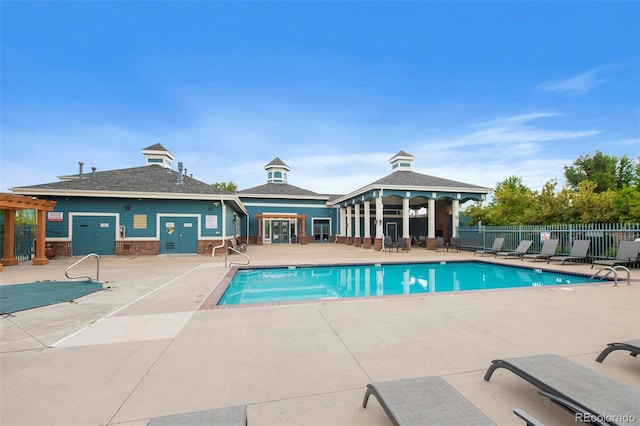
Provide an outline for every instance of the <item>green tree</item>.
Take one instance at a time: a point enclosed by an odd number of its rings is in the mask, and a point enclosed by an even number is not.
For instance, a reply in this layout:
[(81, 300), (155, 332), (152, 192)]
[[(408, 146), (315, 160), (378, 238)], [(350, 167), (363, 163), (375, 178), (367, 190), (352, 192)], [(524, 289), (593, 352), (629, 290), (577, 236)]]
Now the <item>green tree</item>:
[(37, 217), (36, 210), (26, 209), (16, 211), (15, 222), (17, 224), (24, 224), (35, 225), (37, 222)]
[(584, 223), (611, 223), (618, 222), (618, 216), (613, 204), (613, 191), (609, 190), (605, 192), (596, 192), (596, 184), (590, 180), (585, 180), (578, 185), (578, 189), (575, 194), (572, 201), (576, 214), (579, 218), (579, 222)]
[(214, 188), (217, 188), (222, 190), (234, 192), (237, 190), (237, 185), (232, 181), (228, 181), (230, 182), (215, 182), (211, 184)]
[(556, 195), (557, 180), (549, 180), (543, 187), (540, 194), (534, 194), (534, 202), (530, 209), (522, 212), (523, 218), (523, 223), (528, 224), (552, 224), (567, 221), (571, 216), (571, 196), (574, 191), (562, 191)]
[(503, 181), (498, 183), (492, 199), (486, 207), (477, 205), (469, 207), (466, 214), (472, 218), (472, 223), (482, 222), (485, 225), (491, 226), (500, 225), (512, 225), (523, 224), (523, 216), (522, 212), (532, 208), (534, 204), (534, 193), (527, 187), (523, 183), (521, 178), (516, 176), (511, 176)]
[(596, 151), (593, 156), (588, 154), (580, 157), (574, 161), (573, 166), (565, 166), (565, 176), (568, 183), (572, 188), (577, 190), (580, 183), (586, 180), (596, 183), (595, 192), (600, 193), (609, 190), (619, 189), (626, 185), (630, 184), (634, 181), (632, 161), (625, 155), (619, 160), (617, 157), (603, 154), (601, 151)]
[(621, 189), (625, 187), (630, 186), (635, 184), (635, 174), (634, 165), (632, 161), (624, 154), (618, 161), (616, 173), (616, 188)]
[(626, 186), (613, 194), (613, 205), (618, 214), (618, 222), (640, 222), (640, 189), (635, 185), (633, 186)]

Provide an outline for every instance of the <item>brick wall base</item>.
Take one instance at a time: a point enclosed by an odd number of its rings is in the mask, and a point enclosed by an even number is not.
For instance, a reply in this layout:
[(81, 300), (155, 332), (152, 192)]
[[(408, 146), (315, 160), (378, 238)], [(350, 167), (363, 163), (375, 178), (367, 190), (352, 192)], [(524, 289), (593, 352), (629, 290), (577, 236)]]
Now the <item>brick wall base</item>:
[(372, 247), (372, 240), (370, 237), (367, 237), (363, 238), (363, 248), (367, 249), (371, 249)]

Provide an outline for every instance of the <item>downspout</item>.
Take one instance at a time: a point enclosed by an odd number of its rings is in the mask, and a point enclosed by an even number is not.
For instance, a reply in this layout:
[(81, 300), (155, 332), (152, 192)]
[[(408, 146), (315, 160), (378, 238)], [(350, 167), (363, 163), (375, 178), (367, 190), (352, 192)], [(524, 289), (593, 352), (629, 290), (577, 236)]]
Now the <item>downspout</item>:
[(215, 257), (215, 253), (216, 249), (226, 247), (226, 243), (225, 239), (226, 235), (226, 211), (225, 204), (223, 199), (221, 199), (222, 211), (222, 240), (221, 245), (213, 247), (212, 252), (212, 257)]

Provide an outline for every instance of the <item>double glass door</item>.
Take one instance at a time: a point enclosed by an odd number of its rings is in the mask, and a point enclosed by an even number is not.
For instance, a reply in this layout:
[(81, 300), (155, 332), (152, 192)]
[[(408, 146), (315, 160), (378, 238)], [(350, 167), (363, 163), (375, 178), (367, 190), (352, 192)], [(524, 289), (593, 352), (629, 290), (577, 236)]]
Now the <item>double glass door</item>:
[(314, 242), (329, 242), (329, 231), (330, 223), (328, 219), (317, 219), (319, 220), (314, 220), (313, 225)]
[(292, 235), (295, 239), (295, 222), (291, 222), (290, 220), (272, 220), (265, 221), (264, 238), (264, 243), (274, 243), (272, 244), (294, 242), (292, 239)]

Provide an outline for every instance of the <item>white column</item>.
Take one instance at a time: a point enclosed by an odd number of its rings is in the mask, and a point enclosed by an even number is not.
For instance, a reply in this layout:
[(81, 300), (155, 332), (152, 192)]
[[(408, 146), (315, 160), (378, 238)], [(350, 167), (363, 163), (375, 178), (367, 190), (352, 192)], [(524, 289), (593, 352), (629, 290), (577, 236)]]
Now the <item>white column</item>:
[(383, 238), (383, 206), (382, 199), (377, 197), (376, 202), (376, 237), (374, 238)]
[(459, 221), (459, 217), (460, 203), (458, 199), (454, 199), (453, 201), (452, 199), (452, 237), (457, 239), (458, 235)]
[(353, 234), (352, 223), (352, 208), (353, 207), (350, 206), (346, 207), (346, 232), (347, 230), (346, 236), (350, 238)]
[(339, 217), (340, 223), (340, 236), (346, 236), (346, 219), (345, 221), (346, 213), (346, 209), (344, 208), (340, 208), (339, 213), (340, 211), (340, 219)]
[(405, 239), (410, 237), (409, 232), (409, 198), (404, 198), (403, 201), (403, 238), (406, 238)]
[(355, 211), (354, 230), (354, 234), (355, 238), (359, 238), (361, 237), (360, 232), (360, 227), (361, 229), (360, 222), (361, 224), (360, 213), (360, 204), (356, 204), (354, 207)]
[(435, 210), (436, 212), (435, 203), (435, 199), (431, 198), (433, 199), (429, 199), (428, 204), (428, 238), (435, 238)]
[(367, 238), (371, 238), (370, 221), (370, 200), (369, 202), (368, 200), (364, 202), (364, 237)]

